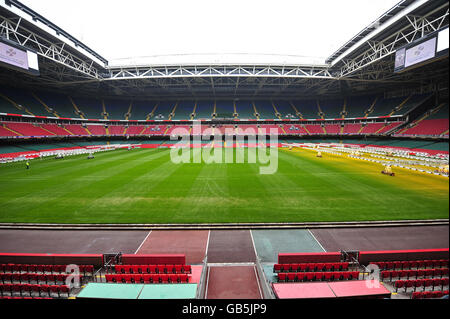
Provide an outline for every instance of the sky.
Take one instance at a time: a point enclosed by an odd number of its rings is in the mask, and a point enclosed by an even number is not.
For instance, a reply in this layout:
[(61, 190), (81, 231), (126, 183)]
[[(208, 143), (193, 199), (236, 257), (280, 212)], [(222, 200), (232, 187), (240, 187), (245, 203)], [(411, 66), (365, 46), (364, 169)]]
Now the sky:
[(351, 38), (400, 1), (397, 0), (255, 0), (74, 0), (22, 0), (20, 1), (74, 36), (114, 64), (138, 63), (144, 57), (154, 57), (146, 60), (162, 59), (164, 55), (199, 55), (213, 54), (217, 57), (236, 54), (263, 55), (262, 59), (272, 59), (267, 55), (278, 55), (301, 57), (313, 57), (316, 63), (322, 62)]

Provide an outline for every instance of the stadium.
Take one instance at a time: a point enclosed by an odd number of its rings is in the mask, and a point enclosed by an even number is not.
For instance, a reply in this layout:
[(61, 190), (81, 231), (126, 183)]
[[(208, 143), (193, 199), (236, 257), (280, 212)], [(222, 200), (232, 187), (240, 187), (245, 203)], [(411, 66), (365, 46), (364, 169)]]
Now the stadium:
[[(288, 57), (275, 63), (268, 57), (252, 58), (245, 55), (205, 57), (200, 55), (171, 57), (114, 65), (97, 52), (33, 9), (16, 0), (0, 0), (0, 303), (8, 299), (72, 299), (83, 300), (128, 299), (156, 300), (167, 299), (286, 299), (293, 300), (367, 298), (398, 299), (448, 299), (449, 220), (449, 129), (448, 0), (402, 0), (368, 25), (322, 62), (304, 63)], [(250, 311), (264, 315), (266, 308), (260, 305)]]

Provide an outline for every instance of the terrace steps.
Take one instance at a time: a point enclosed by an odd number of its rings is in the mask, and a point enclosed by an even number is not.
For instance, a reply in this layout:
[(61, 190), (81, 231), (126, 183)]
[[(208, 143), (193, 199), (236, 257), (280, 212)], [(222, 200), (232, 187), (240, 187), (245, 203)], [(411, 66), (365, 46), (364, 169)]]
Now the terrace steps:
[(374, 101), (366, 112), (364, 116), (364, 118), (366, 118), (374, 111), (376, 103), (378, 102), (378, 97), (376, 97)]
[(71, 135), (75, 135), (73, 133), (64, 127), (60, 127)]
[(60, 118), (60, 117), (56, 111), (54, 111), (52, 112), (50, 107), (35, 94), (36, 93), (31, 92), (31, 94), (40, 104), (44, 106), (44, 107), (48, 113), (55, 116), (56, 117)]
[(104, 100), (101, 101), (102, 104), (103, 116), (105, 120), (108, 120), (108, 115), (109, 115), (106, 110), (106, 106)]
[(281, 115), (278, 111), (274, 102), (272, 100), (271, 102), (272, 106), (275, 112), (275, 114), (277, 117), (277, 118), (281, 120)]
[(170, 114), (169, 115), (168, 121), (169, 119), (169, 121), (172, 120), (172, 119), (175, 114), (176, 110), (178, 106), (178, 102), (176, 102)]
[[(316, 101), (316, 102), (318, 110), (318, 116), (322, 119), (324, 119), (324, 114), (321, 108), (319, 100)], [(326, 132), (325, 129), (324, 131)]]
[(11, 132), (17, 135), (18, 136), (23, 136), (23, 134), (19, 133), (16, 131), (7, 127), (5, 124), (3, 124), (3, 128), (6, 129), (6, 130)]
[(43, 130), (47, 132), (51, 135), (58, 135), (54, 133), (49, 130), (48, 130), (40, 125), (36, 126)]
[(21, 111), (24, 111), (30, 115), (34, 116), (34, 114), (25, 107), (24, 106), (20, 106), (14, 101), (7, 96), (1, 93), (0, 92), (0, 96), (9, 102), (16, 108)]
[(299, 116), (300, 119), (303, 119), (303, 116), (301, 112), (299, 112), (295, 105), (291, 102), (289, 102), (291, 106), (294, 110), (295, 111), (297, 116)]
[(253, 110), (254, 108), (254, 113), (255, 117), (259, 120), (260, 118), (259, 113), (254, 102), (252, 102)]
[(404, 100), (388, 114), (388, 116), (392, 116), (395, 112), (400, 111), (409, 100), (411, 99), (412, 95), (409, 96)]
[[(147, 121), (151, 119), (154, 115), (154, 114), (156, 111), (159, 105), (157, 102), (153, 108), (150, 114), (147, 115), (146, 119)], [(143, 133), (142, 131), (141, 134)]]
[(133, 102), (131, 101), (126, 115), (125, 116), (125, 120), (129, 120), (129, 115), (133, 113), (132, 112)]
[(78, 115), (83, 119), (85, 119), (84, 115), (80, 110), (73, 99), (70, 96), (68, 97), (70, 101), (73, 106), (76, 113), (76, 114), (80, 114)]
[(190, 116), (190, 120), (193, 120), (195, 117), (197, 106), (197, 101), (195, 101), (191, 117)]

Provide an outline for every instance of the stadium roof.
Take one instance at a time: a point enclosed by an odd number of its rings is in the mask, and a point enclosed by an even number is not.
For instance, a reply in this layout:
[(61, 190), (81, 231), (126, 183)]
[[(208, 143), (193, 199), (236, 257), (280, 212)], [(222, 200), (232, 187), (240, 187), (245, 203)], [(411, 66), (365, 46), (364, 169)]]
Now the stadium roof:
[[(244, 54), (213, 56), (213, 63), (205, 63), (205, 55), (180, 55), (191, 63), (177, 64), (180, 56), (156, 56), (152, 60), (135, 58), (132, 66), (109, 65), (106, 59), (48, 20), (16, 0), (0, 0), (0, 36), (37, 51), (42, 75), (37, 78), (11, 71), (0, 73), (0, 81), (10, 84), (71, 90), (86, 94), (109, 94), (123, 96), (166, 97), (188, 96), (196, 98), (207, 95), (240, 97), (279, 96), (332, 95), (391, 89), (396, 86), (411, 87), (437, 82), (448, 76), (448, 59), (423, 67), (418, 71), (395, 74), (393, 70), (393, 54), (398, 48), (442, 27), (448, 26), (448, 0), (403, 0), (369, 25), (329, 57), (326, 64), (306, 59), (299, 63), (298, 56), (261, 55), (257, 56)], [(232, 63), (239, 59), (244, 63)], [(283, 63), (275, 62), (281, 58)]]

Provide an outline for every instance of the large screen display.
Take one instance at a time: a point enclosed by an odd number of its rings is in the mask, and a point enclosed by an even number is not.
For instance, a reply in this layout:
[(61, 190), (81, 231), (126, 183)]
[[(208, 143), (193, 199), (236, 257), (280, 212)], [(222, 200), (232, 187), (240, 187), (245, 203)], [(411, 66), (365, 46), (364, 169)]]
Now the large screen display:
[(26, 49), (27, 48), (19, 48), (19, 46), (7, 43), (0, 41), (0, 64), (13, 69), (18, 70), (22, 70), (35, 75), (39, 75), (39, 70), (38, 57), (36, 53)]
[(406, 50), (405, 59), (405, 68), (409, 67), (433, 58), (435, 57), (436, 49), (436, 38), (432, 38), (428, 40), (413, 47)]
[(397, 50), (395, 56), (394, 72), (401, 72), (409, 68), (422, 65), (426, 63), (430, 63), (439, 59), (445, 58), (448, 54), (449, 50), (449, 27), (433, 32), (424, 37)]
[(0, 42), (0, 61), (20, 68), (28, 70), (28, 59), (27, 52), (18, 49), (4, 43)]

